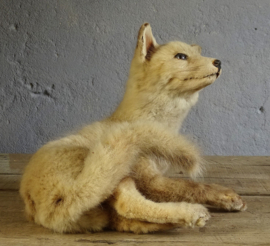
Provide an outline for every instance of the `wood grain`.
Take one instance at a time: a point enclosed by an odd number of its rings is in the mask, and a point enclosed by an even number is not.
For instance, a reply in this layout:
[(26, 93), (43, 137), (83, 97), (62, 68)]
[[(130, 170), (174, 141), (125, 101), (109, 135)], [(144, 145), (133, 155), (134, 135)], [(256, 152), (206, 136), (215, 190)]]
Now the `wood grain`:
[[(211, 220), (207, 223), (206, 227), (190, 229), (185, 228), (159, 233), (143, 235), (136, 235), (127, 233), (107, 232), (88, 234), (60, 235), (35, 224), (27, 221), (24, 216), (24, 208), (23, 203), (18, 193), (19, 183), (23, 170), (31, 155), (19, 154), (0, 154), (0, 245), (26, 245), (30, 246), (35, 245), (116, 245), (114, 246), (133, 245), (174, 245), (185, 245), (189, 246), (194, 245), (210, 246), (237, 245), (270, 245), (270, 157), (204, 157), (207, 161), (207, 172), (204, 179), (201, 181), (221, 184), (233, 188), (238, 192), (243, 195), (248, 205), (248, 211), (237, 213), (228, 213), (217, 209), (209, 208), (212, 216)], [(185, 176), (180, 174), (175, 176), (186, 178)]]
[[(270, 195), (270, 157), (226, 157), (206, 156), (206, 172), (203, 179), (199, 177), (198, 181), (208, 183), (216, 183), (233, 188), (242, 195), (259, 195), (266, 196)], [(30, 154), (0, 154), (0, 190), (18, 190), (21, 176), (25, 167), (31, 156)], [(174, 177), (188, 178), (184, 175), (179, 175), (174, 175)]]
[(56, 245), (78, 245), (86, 243), (90, 245), (104, 245), (108, 244), (119, 245), (212, 245), (260, 245), (266, 243), (270, 243), (270, 215), (269, 210), (270, 197), (249, 196), (245, 198), (248, 203), (248, 211), (236, 213), (229, 213), (213, 209), (210, 209), (212, 217), (204, 228), (184, 229), (180, 229), (159, 233), (144, 235), (136, 235), (128, 233), (107, 232), (88, 234), (62, 235), (53, 233), (49, 230), (26, 221), (23, 212), (23, 204), (17, 191), (0, 191), (1, 200), (0, 211), (0, 239), (1, 245), (31, 245), (45, 244)]

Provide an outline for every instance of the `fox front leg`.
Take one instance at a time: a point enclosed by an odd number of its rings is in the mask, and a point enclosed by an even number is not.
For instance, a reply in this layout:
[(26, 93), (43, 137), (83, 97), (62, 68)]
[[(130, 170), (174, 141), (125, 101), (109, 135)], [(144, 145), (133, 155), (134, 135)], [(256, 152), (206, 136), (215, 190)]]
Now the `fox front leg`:
[[(183, 136), (174, 134), (166, 129), (162, 125), (155, 123), (137, 122), (133, 127), (133, 142), (136, 138), (137, 141), (136, 144), (139, 144), (140, 149), (143, 156), (153, 156), (164, 159), (169, 161), (171, 166), (176, 170), (180, 170), (186, 172), (192, 176), (196, 176), (202, 172), (202, 161), (199, 152), (196, 147), (192, 144), (185, 138)], [(142, 141), (138, 141), (139, 138)]]
[(155, 166), (154, 161), (149, 158), (141, 158), (139, 162), (135, 165), (136, 170), (135, 177), (137, 187), (144, 196), (149, 199), (156, 202), (177, 202), (184, 201), (194, 203), (207, 204), (230, 211), (243, 211), (247, 208), (246, 204), (240, 196), (231, 189), (215, 184), (205, 184), (199, 183), (189, 180), (185, 180), (177, 178), (172, 178), (164, 177), (160, 171)]

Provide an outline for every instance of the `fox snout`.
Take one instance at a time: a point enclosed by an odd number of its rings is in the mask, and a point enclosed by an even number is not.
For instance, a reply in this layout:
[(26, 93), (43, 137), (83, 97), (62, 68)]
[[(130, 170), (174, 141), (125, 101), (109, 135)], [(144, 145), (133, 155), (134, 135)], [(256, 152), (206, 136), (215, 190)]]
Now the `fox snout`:
[(213, 65), (219, 69), (218, 72), (220, 71), (221, 67), (221, 61), (216, 59), (216, 60), (213, 61)]
[(217, 77), (219, 77), (221, 69), (221, 61), (217, 59), (213, 61), (213, 65), (218, 68)]

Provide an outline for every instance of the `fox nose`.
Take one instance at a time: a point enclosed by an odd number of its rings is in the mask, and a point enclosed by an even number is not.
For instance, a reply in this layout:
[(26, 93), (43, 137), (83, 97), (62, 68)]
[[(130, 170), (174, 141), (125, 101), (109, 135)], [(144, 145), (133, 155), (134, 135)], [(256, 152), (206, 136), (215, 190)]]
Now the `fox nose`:
[(220, 69), (221, 67), (221, 61), (216, 59), (216, 60), (213, 61), (213, 65), (218, 68)]

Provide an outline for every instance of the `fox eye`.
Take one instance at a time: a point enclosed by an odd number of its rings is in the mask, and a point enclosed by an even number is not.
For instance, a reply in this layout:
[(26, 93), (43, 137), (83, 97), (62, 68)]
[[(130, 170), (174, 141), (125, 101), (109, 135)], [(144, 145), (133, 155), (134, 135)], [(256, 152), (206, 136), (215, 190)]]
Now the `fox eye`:
[(175, 58), (183, 60), (187, 60), (188, 55), (187, 57), (187, 55), (182, 53), (179, 53), (175, 55)]

